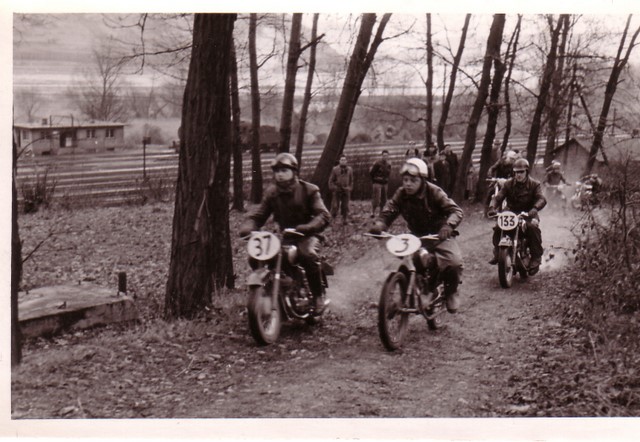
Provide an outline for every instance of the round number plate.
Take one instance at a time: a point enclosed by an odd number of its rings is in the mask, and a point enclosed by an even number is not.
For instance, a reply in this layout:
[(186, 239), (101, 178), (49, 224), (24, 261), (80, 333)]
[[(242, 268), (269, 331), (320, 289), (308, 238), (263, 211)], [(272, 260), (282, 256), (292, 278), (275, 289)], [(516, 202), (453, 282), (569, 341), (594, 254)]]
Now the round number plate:
[(419, 238), (411, 234), (406, 233), (398, 235), (392, 237), (387, 241), (386, 246), (389, 252), (396, 256), (407, 256), (417, 251), (421, 246), (421, 242)]
[(252, 258), (263, 261), (273, 258), (280, 250), (280, 241), (277, 236), (270, 232), (253, 232), (249, 240), (247, 247), (248, 253)]
[(498, 214), (497, 223), (499, 228), (503, 230), (508, 231), (512, 230), (516, 228), (518, 223), (518, 218), (516, 214), (510, 211), (503, 211)]

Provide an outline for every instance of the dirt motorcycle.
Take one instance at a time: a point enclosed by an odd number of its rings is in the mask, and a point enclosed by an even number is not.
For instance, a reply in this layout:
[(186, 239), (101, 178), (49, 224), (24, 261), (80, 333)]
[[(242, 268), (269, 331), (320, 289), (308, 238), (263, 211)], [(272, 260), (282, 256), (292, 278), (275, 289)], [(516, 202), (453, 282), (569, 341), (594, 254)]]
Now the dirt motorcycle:
[(551, 206), (557, 206), (561, 208), (565, 211), (567, 203), (567, 199), (564, 193), (565, 185), (562, 183), (556, 185), (544, 184), (545, 191), (545, 195), (548, 202)]
[(406, 233), (395, 235), (384, 232), (379, 235), (368, 233), (364, 235), (380, 239), (386, 239), (386, 249), (393, 255), (401, 259), (398, 269), (388, 275), (383, 285), (379, 299), (378, 308), (378, 328), (381, 341), (387, 350), (392, 351), (401, 347), (408, 333), (409, 315), (414, 314), (422, 315), (426, 319), (429, 329), (435, 330), (444, 326), (442, 314), (446, 312), (444, 291), (437, 267), (436, 257), (427, 251), (422, 245), (422, 240), (439, 241), (438, 235), (429, 235), (418, 237), (412, 234)]
[(509, 289), (512, 285), (514, 274), (518, 273), (523, 280), (529, 276), (529, 265), (531, 257), (527, 239), (525, 233), (527, 227), (526, 223), (530, 218), (526, 211), (519, 214), (506, 210), (504, 210), (495, 216), (498, 228), (501, 230), (500, 240), (498, 246), (498, 274), (501, 287)]
[[(306, 236), (294, 229), (285, 229), (279, 235), (266, 231), (254, 231), (248, 238), (247, 249), (253, 271), (249, 276), (247, 282), (249, 291), (247, 306), (249, 327), (252, 336), (259, 345), (268, 345), (277, 341), (284, 321), (291, 320), (303, 320), (309, 324), (315, 324), (323, 313), (316, 311), (313, 297), (310, 292), (305, 270), (299, 263), (297, 246), (293, 244), (286, 244), (285, 237)], [(326, 276), (333, 273), (331, 266), (322, 260), (320, 265), (323, 295), (328, 285)]]
[[(486, 181), (490, 183), (487, 201), (485, 207), (485, 217), (488, 217), (488, 210), (491, 203), (496, 197), (504, 185), (508, 178), (487, 178)], [(504, 200), (502, 205), (503, 209), (506, 205), (506, 202)]]
[(594, 204), (595, 200), (593, 192), (593, 186), (590, 182), (577, 181), (575, 191), (570, 200), (572, 207), (577, 210), (583, 210), (588, 207)]

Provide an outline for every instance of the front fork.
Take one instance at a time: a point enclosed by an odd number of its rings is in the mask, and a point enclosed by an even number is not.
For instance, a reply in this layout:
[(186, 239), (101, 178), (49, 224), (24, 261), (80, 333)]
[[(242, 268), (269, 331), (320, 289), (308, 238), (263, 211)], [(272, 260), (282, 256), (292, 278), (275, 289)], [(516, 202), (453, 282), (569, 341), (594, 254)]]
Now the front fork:
[(275, 270), (274, 273), (274, 279), (273, 283), (271, 296), (272, 300), (271, 304), (272, 308), (272, 314), (278, 309), (278, 295), (280, 290), (281, 282), (281, 272), (282, 266), (283, 254), (282, 252), (277, 255)]

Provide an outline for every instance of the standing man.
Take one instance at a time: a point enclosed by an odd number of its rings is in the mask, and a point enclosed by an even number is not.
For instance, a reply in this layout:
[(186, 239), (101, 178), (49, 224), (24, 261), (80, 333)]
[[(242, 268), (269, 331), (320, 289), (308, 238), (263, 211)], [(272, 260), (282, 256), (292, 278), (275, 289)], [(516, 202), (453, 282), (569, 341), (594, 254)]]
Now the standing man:
[(371, 218), (375, 217), (377, 208), (381, 212), (387, 200), (388, 194), (388, 184), (391, 168), (391, 166), (388, 160), (389, 153), (386, 149), (381, 152), (381, 158), (374, 163), (370, 169), (369, 173), (372, 181), (372, 207)]
[(446, 159), (445, 151), (443, 151), (438, 154), (438, 160), (434, 162), (433, 166), (436, 183), (449, 197), (451, 196), (450, 187), (451, 182), (450, 167), (449, 163)]
[(334, 218), (337, 216), (339, 208), (343, 219), (343, 224), (348, 222), (350, 195), (353, 188), (353, 168), (347, 165), (347, 159), (345, 155), (342, 155), (339, 160), (339, 164), (333, 168), (329, 180), (329, 188), (332, 192), (331, 214)]
[(445, 157), (449, 165), (450, 180), (448, 194), (450, 196), (452, 195), (455, 189), (455, 185), (456, 179), (459, 163), (457, 155), (453, 152), (451, 147), (449, 144), (445, 144), (444, 149)]

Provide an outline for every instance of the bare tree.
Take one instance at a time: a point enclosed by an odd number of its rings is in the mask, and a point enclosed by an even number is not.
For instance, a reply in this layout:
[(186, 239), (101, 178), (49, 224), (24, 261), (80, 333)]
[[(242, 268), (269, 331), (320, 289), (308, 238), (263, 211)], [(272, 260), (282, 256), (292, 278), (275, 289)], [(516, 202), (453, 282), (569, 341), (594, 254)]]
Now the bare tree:
[(293, 107), (295, 92), (297, 69), (298, 71), (298, 61), (300, 54), (300, 43), (302, 16), (302, 13), (294, 13), (292, 19), (287, 61), (286, 74), (283, 99), (280, 126), (280, 135), (279, 152), (290, 152), (291, 127), (293, 114)]
[(327, 191), (328, 183), (328, 178), (335, 163), (342, 152), (348, 135), (349, 128), (358, 99), (361, 93), (361, 87), (378, 48), (383, 40), (382, 34), (392, 14), (384, 14), (381, 20), (371, 46), (369, 45), (376, 20), (376, 14), (368, 13), (362, 15), (360, 29), (349, 63), (345, 80), (332, 126), (320, 159), (311, 180), (320, 187), (323, 194)]
[(482, 73), (477, 96), (472, 108), (466, 133), (464, 147), (456, 179), (454, 195), (454, 199), (459, 200), (463, 200), (464, 185), (468, 169), (471, 163), (471, 158), (475, 145), (478, 125), (488, 96), (491, 79), (491, 67), (495, 59), (499, 59), (500, 55), (500, 49), (505, 21), (505, 14), (494, 14), (487, 42), (487, 46), (483, 61)]
[(122, 93), (123, 85), (122, 77), (124, 65), (123, 55), (117, 52), (113, 38), (104, 41), (92, 51), (92, 67), (84, 74), (84, 78), (79, 87), (75, 85), (68, 89), (73, 101), (83, 114), (92, 119), (104, 121), (120, 121), (126, 116), (126, 109), (124, 97)]
[(512, 125), (512, 118), (510, 92), (511, 78), (515, 63), (515, 59), (518, 48), (519, 38), (521, 29), (522, 15), (518, 13), (517, 22), (512, 35), (506, 52), (505, 59), (509, 60), (508, 65), (504, 88), (505, 116), (505, 131), (503, 138), (501, 149), (501, 153), (505, 150), (511, 133)]
[(11, 367), (16, 366), (21, 362), (22, 356), (21, 334), (19, 322), (18, 307), (18, 295), (22, 272), (22, 244), (20, 238), (18, 220), (18, 212), (16, 182), (17, 160), (17, 146), (14, 138), (12, 142), (12, 160), (13, 164), (12, 171), (12, 229), (11, 252), (11, 354)]
[(14, 106), (21, 110), (28, 122), (35, 122), (38, 116), (37, 113), (40, 109), (42, 105), (42, 94), (37, 88), (28, 88), (26, 89), (18, 89), (15, 94), (14, 99)]
[(437, 130), (437, 143), (440, 150), (444, 148), (444, 130), (446, 125), (456, 83), (456, 78), (464, 49), (471, 16), (471, 14), (467, 14), (465, 17), (465, 21), (462, 30), (457, 52), (453, 59), (450, 76), (449, 87), (445, 98), (442, 105), (442, 109)]
[(296, 147), (295, 155), (300, 165), (302, 164), (302, 155), (304, 140), (308, 111), (312, 96), (311, 92), (313, 81), (313, 77), (315, 73), (317, 42), (325, 35), (323, 34), (318, 39), (317, 32), (319, 14), (315, 13), (313, 16), (310, 53), (307, 78), (300, 115), (300, 119)]
[(184, 99), (182, 122), (183, 136), (181, 140), (169, 273), (165, 299), (165, 314), (168, 318), (193, 317), (211, 302), (213, 293), (224, 286), (233, 286), (233, 273), (229, 231), (230, 125), (229, 71), (235, 14), (195, 14), (192, 53)]
[(252, 168), (251, 201), (258, 204), (262, 198), (262, 174), (260, 152), (260, 129), (261, 125), (260, 118), (260, 93), (258, 81), (258, 67), (256, 42), (257, 22), (257, 14), (251, 12), (249, 24), (249, 47), (250, 69), (251, 99), (251, 113), (252, 117), (251, 126), (251, 146)]
[(242, 149), (240, 135), (241, 109), (240, 105), (238, 85), (238, 72), (235, 45), (232, 41), (230, 59), (230, 85), (232, 118), (232, 131), (233, 171), (233, 209), (242, 212), (244, 210), (243, 172)]
[(604, 99), (600, 115), (598, 121), (585, 170), (585, 174), (590, 173), (595, 162), (598, 150), (602, 150), (602, 142), (607, 124), (608, 115), (619, 80), (620, 75), (627, 64), (632, 51), (636, 44), (636, 40), (640, 32), (640, 27), (635, 31), (630, 40), (625, 53), (624, 48), (629, 30), (632, 15), (629, 15), (622, 35), (614, 63), (612, 67), (610, 76), (606, 86)]
[(541, 79), (539, 91), (537, 97), (536, 107), (532, 117), (532, 121), (528, 138), (527, 147), (527, 158), (532, 168), (535, 163), (538, 141), (542, 128), (542, 118), (551, 84), (553, 74), (556, 68), (557, 53), (558, 43), (563, 21), (559, 19), (554, 28), (553, 15), (547, 15), (547, 21), (551, 35), (550, 48), (547, 54), (546, 60)]
[(425, 140), (428, 146), (432, 143), (433, 129), (433, 60), (434, 50), (432, 42), (432, 37), (431, 14), (427, 12), (426, 17), (426, 54), (427, 74), (425, 86), (426, 88), (426, 103), (425, 126)]

